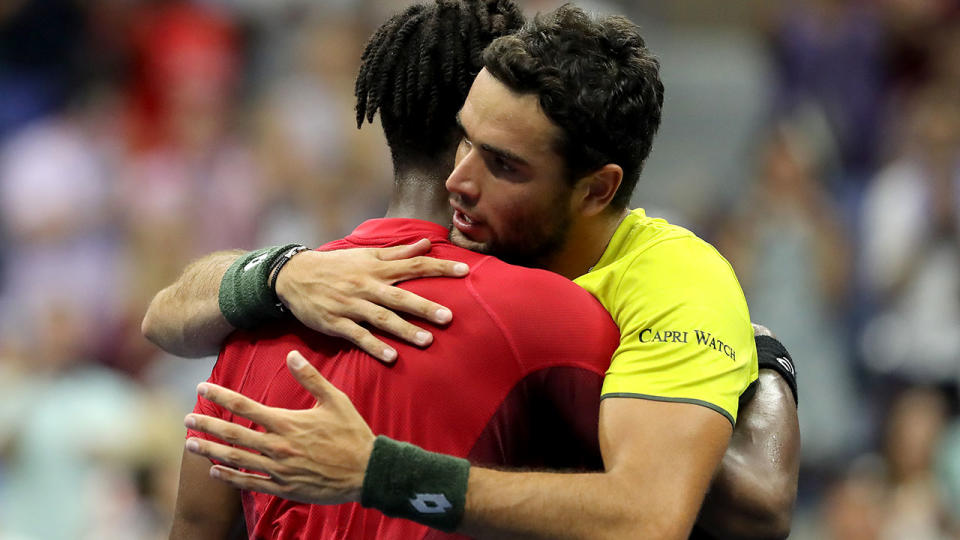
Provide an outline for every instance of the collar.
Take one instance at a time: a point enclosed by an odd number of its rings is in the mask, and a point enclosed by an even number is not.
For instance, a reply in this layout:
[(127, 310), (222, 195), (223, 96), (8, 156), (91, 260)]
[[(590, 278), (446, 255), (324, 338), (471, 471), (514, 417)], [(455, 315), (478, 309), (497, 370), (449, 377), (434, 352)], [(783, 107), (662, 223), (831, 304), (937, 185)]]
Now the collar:
[(345, 240), (359, 244), (382, 245), (386, 242), (393, 244), (398, 243), (412, 243), (422, 238), (428, 238), (433, 244), (440, 243), (448, 243), (448, 237), (449, 231), (447, 227), (432, 222), (409, 218), (379, 218), (365, 221), (356, 228)]

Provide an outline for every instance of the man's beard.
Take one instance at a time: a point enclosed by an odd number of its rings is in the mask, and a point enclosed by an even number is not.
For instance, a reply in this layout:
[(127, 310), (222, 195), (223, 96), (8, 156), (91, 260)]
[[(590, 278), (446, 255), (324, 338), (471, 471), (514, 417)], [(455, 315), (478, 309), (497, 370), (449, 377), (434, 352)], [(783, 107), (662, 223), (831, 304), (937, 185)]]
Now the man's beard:
[[(453, 226), (449, 236), (454, 244), (469, 250), (491, 255), (511, 264), (536, 268), (546, 268), (551, 260), (566, 244), (569, 234), (572, 220), (568, 212), (551, 213), (547, 222), (534, 216), (528, 216), (516, 223), (517, 234), (505, 241), (498, 239), (488, 242), (477, 242), (469, 239)], [(563, 205), (552, 207), (563, 209)]]

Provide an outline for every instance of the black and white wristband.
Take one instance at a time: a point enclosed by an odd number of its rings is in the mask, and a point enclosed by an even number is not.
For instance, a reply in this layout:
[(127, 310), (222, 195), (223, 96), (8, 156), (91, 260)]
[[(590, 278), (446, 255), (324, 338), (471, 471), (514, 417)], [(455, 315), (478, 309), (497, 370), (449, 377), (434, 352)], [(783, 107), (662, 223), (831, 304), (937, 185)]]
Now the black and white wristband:
[(786, 382), (790, 388), (796, 404), (798, 404), (798, 395), (797, 378), (795, 365), (789, 353), (781, 342), (771, 336), (755, 336), (756, 345), (758, 356), (758, 369), (771, 369), (777, 372)]

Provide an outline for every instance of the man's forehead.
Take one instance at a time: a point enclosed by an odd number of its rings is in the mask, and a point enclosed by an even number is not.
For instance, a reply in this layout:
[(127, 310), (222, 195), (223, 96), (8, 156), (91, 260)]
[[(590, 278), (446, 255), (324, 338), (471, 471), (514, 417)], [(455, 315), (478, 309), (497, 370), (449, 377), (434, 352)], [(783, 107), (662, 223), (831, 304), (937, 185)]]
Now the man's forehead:
[(515, 144), (521, 143), (531, 150), (553, 150), (559, 135), (559, 129), (543, 112), (540, 106), (538, 96), (533, 93), (519, 93), (512, 90), (484, 69), (476, 77), (466, 100), (458, 115), (458, 119), (471, 137), (496, 139), (502, 144), (509, 142)]

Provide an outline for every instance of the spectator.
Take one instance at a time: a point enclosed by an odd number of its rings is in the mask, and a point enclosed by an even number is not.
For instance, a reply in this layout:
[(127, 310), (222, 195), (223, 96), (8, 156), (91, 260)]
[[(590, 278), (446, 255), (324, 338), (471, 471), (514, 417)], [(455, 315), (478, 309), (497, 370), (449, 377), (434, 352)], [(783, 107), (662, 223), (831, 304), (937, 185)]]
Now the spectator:
[(733, 264), (746, 294), (752, 318), (773, 328), (799, 361), (800, 373), (799, 398), (801, 405), (802, 462), (807, 465), (830, 465), (849, 455), (865, 437), (850, 363), (847, 359), (848, 336), (844, 327), (845, 301), (849, 295), (850, 247), (835, 204), (822, 186), (825, 157), (818, 154), (811, 137), (794, 125), (784, 123), (772, 130), (761, 148), (756, 182), (737, 213), (722, 227), (718, 247)]
[(864, 241), (863, 273), (877, 310), (861, 337), (865, 356), (876, 370), (917, 381), (955, 382), (957, 375), (957, 355), (960, 350), (960, 249), (957, 212), (960, 201), (960, 105), (956, 88), (932, 85), (915, 94), (905, 117), (908, 131), (899, 155), (871, 182), (866, 195), (861, 233)]

